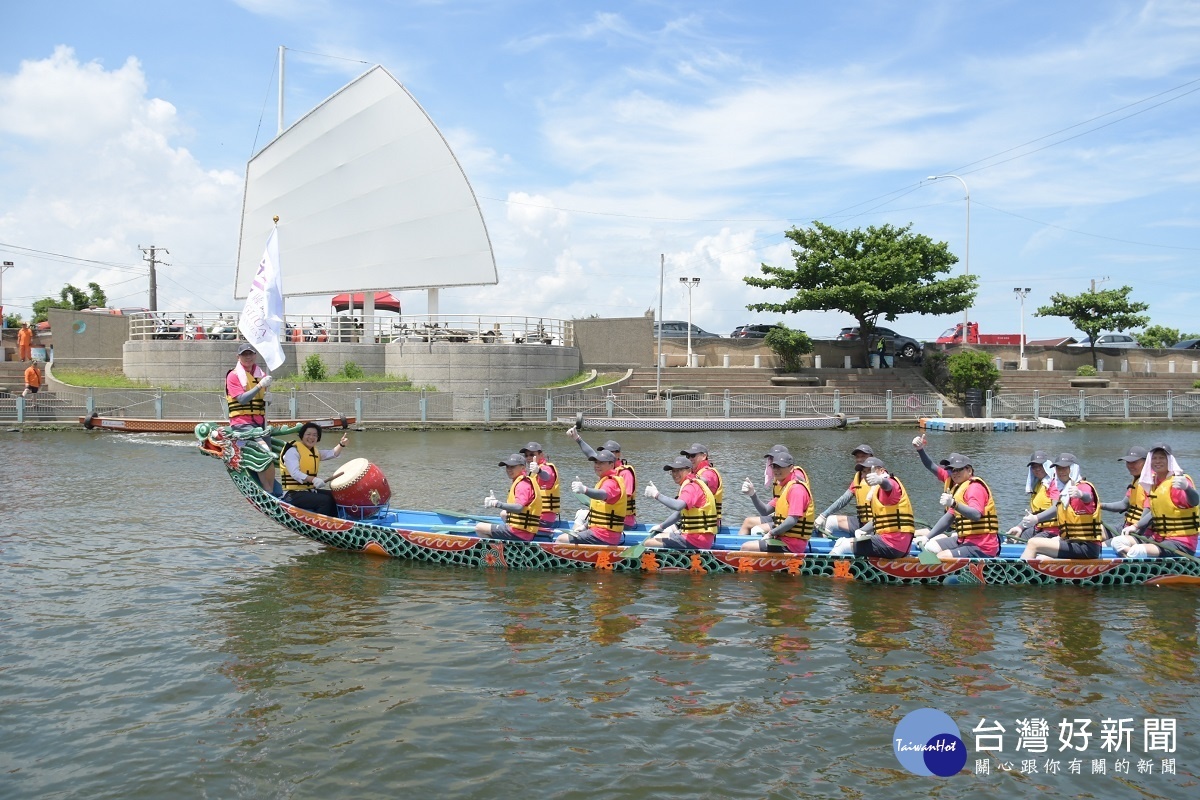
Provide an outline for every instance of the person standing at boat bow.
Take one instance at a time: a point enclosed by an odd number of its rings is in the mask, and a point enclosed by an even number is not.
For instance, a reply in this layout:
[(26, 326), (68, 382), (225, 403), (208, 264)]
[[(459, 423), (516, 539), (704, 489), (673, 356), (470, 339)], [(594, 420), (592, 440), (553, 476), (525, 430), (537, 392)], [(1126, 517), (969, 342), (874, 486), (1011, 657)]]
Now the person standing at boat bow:
[(686, 456), (690, 461), (695, 477), (704, 482), (712, 493), (715, 500), (717, 523), (718, 528), (722, 523), (724, 491), (723, 478), (710, 461), (707, 448), (703, 444), (694, 443), (689, 447), (680, 451), (680, 455)]
[[(1152, 446), (1139, 480), (1146, 494), (1144, 511), (1138, 522), (1123, 528), (1122, 535), (1111, 539), (1112, 547), (1125, 558), (1145, 558), (1195, 556), (1200, 529), (1200, 497), (1190, 476), (1184, 474), (1169, 445), (1161, 443)], [(1153, 526), (1152, 542), (1138, 541)]]
[(993, 494), (987, 484), (975, 475), (971, 460), (963, 454), (952, 453), (938, 465), (934, 464), (924, 449), (925, 439), (924, 435), (914, 438), (912, 444), (918, 452), (925, 467), (944, 484), (939, 504), (947, 511), (928, 532), (924, 542), (918, 537), (915, 541), (944, 561), (966, 558), (994, 557), (999, 554), (999, 522)]
[(676, 498), (670, 498), (662, 495), (652, 481), (647, 484), (644, 493), (648, 498), (656, 500), (673, 511), (664, 521), (651, 527), (644, 543), (647, 547), (659, 547), (678, 550), (711, 549), (718, 529), (717, 507), (715, 497), (708, 485), (695, 474), (692, 460), (681, 454), (664, 465), (663, 470), (669, 472), (673, 481), (680, 487)]
[[(744, 543), (740, 549), (745, 551), (805, 553), (814, 525), (815, 505), (803, 471), (795, 467), (794, 458), (788, 453), (780, 453), (773, 457), (772, 468), (776, 476), (776, 481), (782, 484), (782, 489), (772, 508), (751, 497), (761, 512), (771, 514), (771, 526), (761, 525), (753, 529), (752, 533), (760, 534), (763, 538)], [(771, 540), (778, 540), (782, 545), (767, 543)]]
[(894, 559), (908, 556), (915, 532), (915, 519), (911, 501), (905, 488), (898, 478), (888, 473), (881, 459), (871, 456), (863, 462), (863, 480), (869, 488), (866, 500), (870, 516), (855, 532), (853, 537), (838, 538), (829, 554), (838, 555), (851, 553), (856, 556)]
[(300, 508), (329, 516), (337, 516), (336, 502), (326, 482), (318, 476), (321, 460), (335, 460), (348, 445), (348, 438), (345, 434), (333, 449), (323, 450), (316, 448), (322, 437), (321, 427), (309, 421), (302, 426), (298, 440), (290, 442), (284, 447), (279, 459), (279, 468), (282, 474), (283, 501)]
[[(835, 537), (843, 537), (848, 536), (868, 522), (870, 510), (866, 499), (871, 487), (864, 480), (864, 462), (875, 455), (872, 448), (866, 444), (860, 444), (851, 453), (855, 460), (855, 472), (847, 490), (831, 505), (815, 518), (815, 527)], [(852, 501), (855, 505), (856, 512), (855, 516), (834, 514)]]
[(537, 482), (543, 498), (543, 506), (540, 519), (544, 525), (551, 525), (559, 519), (561, 503), (561, 491), (559, 474), (554, 464), (548, 461), (539, 443), (531, 441), (518, 451), (526, 459), (528, 472)]
[(497, 464), (504, 468), (507, 476), (511, 481), (506, 500), (502, 503), (491, 492), (483, 502), (484, 508), (496, 508), (500, 510), (501, 523), (476, 522), (475, 532), (482, 537), (504, 540), (532, 541), (540, 527), (543, 507), (543, 496), (534, 478), (528, 474), (526, 457), (521, 453), (514, 453)]
[[(256, 350), (248, 343), (243, 343), (238, 350), (238, 363), (226, 375), (226, 399), (231, 428), (235, 431), (246, 431), (256, 428), (266, 428), (266, 393), (273, 379), (256, 362)], [(260, 483), (267, 492), (275, 495), (275, 458), (258, 475)], [(238, 439), (238, 447), (250, 443), (273, 455), (269, 444), (263, 436), (255, 439)]]
[(1099, 558), (1104, 535), (1096, 488), (1084, 478), (1072, 478), (1073, 467), (1077, 472), (1077, 459), (1072, 453), (1062, 453), (1053, 462), (1059, 482), (1064, 483), (1059, 500), (1048, 509), (1036, 514), (1030, 513), (1022, 521), (1022, 525), (1031, 529), (1054, 520), (1055, 533), (1051, 535), (1037, 535), (1029, 540), (1022, 554), (1021, 559), (1092, 559)]
[[(601, 446), (601, 451), (608, 451), (614, 454), (617, 473), (625, 490), (626, 505), (625, 528), (630, 528), (637, 524), (636, 519), (636, 497), (637, 485), (636, 472), (628, 460), (623, 459), (620, 445), (617, 441), (609, 439)], [(597, 452), (584, 441), (574, 426), (565, 431), (567, 436), (577, 442), (586, 458), (594, 462)]]
[(626, 516), (626, 492), (617, 471), (617, 459), (614, 452), (602, 449), (590, 456), (598, 483), (590, 489), (580, 480), (573, 481), (570, 488), (573, 493), (590, 498), (590, 504), (586, 515), (578, 525), (578, 529), (559, 536), (556, 542), (570, 544), (585, 544), (618, 545), (622, 543)]

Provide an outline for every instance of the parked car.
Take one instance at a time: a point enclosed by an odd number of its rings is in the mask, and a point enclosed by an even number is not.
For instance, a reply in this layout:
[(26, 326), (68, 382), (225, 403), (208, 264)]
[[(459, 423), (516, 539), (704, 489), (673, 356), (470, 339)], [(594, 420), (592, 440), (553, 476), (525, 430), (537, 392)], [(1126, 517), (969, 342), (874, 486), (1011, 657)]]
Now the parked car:
[(776, 326), (772, 324), (747, 324), (738, 326), (730, 335), (730, 338), (765, 338), (767, 334)]
[[(877, 326), (874, 330), (875, 334), (891, 338), (894, 344), (895, 352), (902, 357), (910, 360), (915, 359), (917, 355), (923, 348), (922, 344), (917, 340), (900, 334), (889, 328)], [(855, 326), (842, 328), (836, 338), (840, 340), (859, 340), (859, 328)]]
[(1200, 350), (1200, 338), (1193, 338), (1184, 340), (1177, 343), (1172, 346), (1172, 349), (1196, 349)]
[[(686, 338), (689, 334), (689, 324), (684, 321), (672, 321), (668, 320), (661, 322), (662, 338)], [(691, 335), (692, 339), (701, 338), (720, 338), (719, 334), (710, 333), (693, 324), (691, 324)], [(660, 323), (654, 323), (654, 335), (657, 339), (659, 333)]]
[[(1137, 348), (1140, 346), (1133, 337), (1127, 334), (1116, 333), (1100, 334), (1096, 340), (1096, 348)], [(1086, 348), (1091, 347), (1090, 337), (1086, 337), (1079, 342), (1068, 345), (1070, 347), (1075, 347)]]

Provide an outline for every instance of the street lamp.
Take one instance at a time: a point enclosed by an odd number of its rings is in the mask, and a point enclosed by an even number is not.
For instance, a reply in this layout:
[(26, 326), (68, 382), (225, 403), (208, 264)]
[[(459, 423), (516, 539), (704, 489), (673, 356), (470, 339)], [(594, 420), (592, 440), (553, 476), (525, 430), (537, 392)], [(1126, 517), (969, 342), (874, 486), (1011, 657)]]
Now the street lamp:
[(688, 316), (687, 320), (688, 324), (687, 345), (687, 363), (689, 367), (693, 367), (692, 338), (692, 291), (699, 283), (701, 279), (698, 277), (680, 277), (679, 280), (688, 290)]
[(1032, 289), (1027, 288), (1014, 287), (1013, 291), (1019, 300), (1021, 309), (1020, 318), (1020, 344), (1019, 369), (1024, 370), (1028, 369), (1024, 354), (1025, 339), (1024, 328), (1024, 301)]
[[(7, 328), (3, 311), (3, 303), (2, 280), (4, 272), (14, 267), (14, 262), (8, 261), (4, 261), (0, 266), (0, 329)], [(3, 354), (0, 352), (0, 360), (3, 360)]]
[[(966, 237), (964, 251), (964, 276), (969, 276), (969, 243), (970, 221), (970, 201), (969, 190), (965, 181), (957, 175), (948, 174), (946, 175), (928, 176), (927, 180), (935, 180), (947, 178), (953, 178), (959, 181), (964, 188), (966, 203)], [(964, 322), (962, 334), (964, 347), (968, 342), (969, 312), (969, 306), (964, 312)]]

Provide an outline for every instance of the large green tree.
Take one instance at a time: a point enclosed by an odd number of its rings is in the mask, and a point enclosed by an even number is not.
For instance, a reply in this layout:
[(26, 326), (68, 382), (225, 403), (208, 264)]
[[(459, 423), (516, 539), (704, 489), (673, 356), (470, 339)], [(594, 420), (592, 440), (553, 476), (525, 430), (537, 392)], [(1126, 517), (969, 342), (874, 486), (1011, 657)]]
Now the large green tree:
[(71, 310), (81, 310), (91, 307), (104, 307), (107, 301), (106, 294), (96, 282), (90, 282), (87, 287), (90, 292), (85, 292), (69, 283), (60, 291), (60, 299), (56, 300), (48, 297), (34, 302), (32, 306), (34, 323), (45, 321), (48, 316), (47, 311), (52, 308), (59, 308)]
[(1051, 296), (1049, 305), (1038, 308), (1034, 316), (1055, 316), (1068, 318), (1073, 325), (1088, 336), (1093, 366), (1097, 363), (1095, 344), (1097, 338), (1102, 332), (1115, 331), (1119, 332), (1146, 325), (1149, 321), (1149, 317), (1140, 313), (1148, 310), (1149, 304), (1130, 300), (1128, 296), (1133, 289), (1129, 285), (1120, 288), (1101, 291), (1086, 291), (1076, 295), (1056, 293)]
[(798, 246), (792, 251), (795, 267), (761, 265), (762, 277), (749, 276), (742, 279), (749, 285), (767, 289), (781, 289), (795, 292), (787, 301), (748, 304), (749, 310), (785, 313), (812, 310), (836, 310), (851, 314), (859, 323), (862, 361), (866, 363), (868, 342), (879, 318), (891, 321), (906, 313), (942, 315), (963, 311), (973, 303), (977, 281), (975, 276), (941, 277), (958, 261), (945, 242), (937, 243), (925, 235), (911, 233), (911, 225), (900, 227), (889, 225), (844, 231), (814, 220), (812, 227), (787, 231), (786, 235)]

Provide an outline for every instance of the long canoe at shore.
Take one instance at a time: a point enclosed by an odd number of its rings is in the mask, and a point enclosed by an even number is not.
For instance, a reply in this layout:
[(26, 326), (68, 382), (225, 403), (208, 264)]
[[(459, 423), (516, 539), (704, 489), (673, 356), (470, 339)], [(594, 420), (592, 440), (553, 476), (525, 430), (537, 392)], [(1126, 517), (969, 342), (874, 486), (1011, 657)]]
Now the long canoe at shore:
[(202, 452), (223, 462), (236, 488), (260, 514), (302, 537), (335, 549), (442, 565), (483, 569), (643, 572), (740, 573), (762, 572), (809, 577), (825, 577), (877, 584), (1078, 585), (1101, 586), (1146, 584), (1200, 586), (1200, 559), (1121, 559), (1106, 548), (1107, 557), (1091, 560), (1022, 561), (1020, 545), (1005, 545), (996, 559), (962, 559), (925, 565), (916, 557), (885, 559), (829, 555), (830, 540), (813, 539), (808, 554), (742, 552), (739, 545), (748, 540), (723, 529), (712, 549), (688, 551), (633, 547), (648, 535), (643, 524), (627, 532), (622, 546), (560, 544), (549, 540), (566, 528), (560, 522), (531, 542), (498, 541), (473, 535), (475, 522), (498, 520), (441, 511), (396, 510), (385, 507), (366, 519), (325, 516), (287, 504), (262, 489), (255, 475), (242, 466), (242, 452), (237, 448), (227, 426), (205, 425), (195, 430)]
[[(110, 430), (131, 433), (173, 433), (192, 434), (203, 421), (196, 420), (106, 417), (93, 414), (88, 416), (78, 418), (81, 425), (89, 430)], [(342, 416), (337, 418), (327, 418), (307, 420), (272, 420), (271, 425), (281, 427), (291, 427), (312, 422), (323, 428), (345, 428), (355, 423), (356, 418), (352, 416)]]
[(684, 432), (794, 430), (843, 428), (858, 421), (840, 414), (831, 416), (807, 417), (590, 417), (583, 419), (580, 415), (573, 419), (559, 418), (561, 424), (575, 424), (578, 429), (586, 428), (592, 430)]

